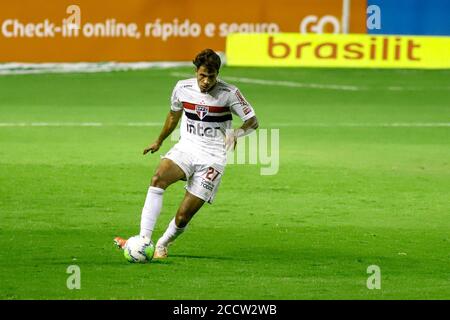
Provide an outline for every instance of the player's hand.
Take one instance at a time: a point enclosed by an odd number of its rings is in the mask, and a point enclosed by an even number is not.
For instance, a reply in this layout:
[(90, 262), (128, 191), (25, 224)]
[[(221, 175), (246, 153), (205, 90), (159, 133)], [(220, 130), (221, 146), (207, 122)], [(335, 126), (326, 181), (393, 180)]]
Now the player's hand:
[(236, 146), (237, 142), (237, 137), (235, 134), (234, 129), (233, 131), (227, 132), (225, 139), (225, 145), (226, 151), (234, 150)]
[(161, 143), (157, 142), (154, 143), (144, 149), (143, 154), (144, 155), (148, 153), (150, 151), (152, 153), (156, 152), (157, 151), (158, 151), (161, 146)]

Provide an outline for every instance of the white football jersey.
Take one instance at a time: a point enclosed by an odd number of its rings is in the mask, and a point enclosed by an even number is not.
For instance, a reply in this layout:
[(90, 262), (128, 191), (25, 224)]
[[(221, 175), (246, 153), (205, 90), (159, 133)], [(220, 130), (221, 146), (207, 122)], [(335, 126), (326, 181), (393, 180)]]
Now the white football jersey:
[(188, 152), (192, 152), (204, 157), (212, 157), (214, 161), (225, 166), (226, 159), (225, 140), (225, 134), (226, 130), (231, 128), (232, 118), (232, 113), (240, 117), (243, 122), (256, 115), (253, 108), (245, 99), (236, 87), (219, 79), (213, 89), (206, 93), (201, 92), (196, 78), (192, 78), (178, 81), (173, 91), (171, 99), (171, 110), (176, 111), (184, 110), (183, 111), (180, 127), (180, 140), (178, 144)]

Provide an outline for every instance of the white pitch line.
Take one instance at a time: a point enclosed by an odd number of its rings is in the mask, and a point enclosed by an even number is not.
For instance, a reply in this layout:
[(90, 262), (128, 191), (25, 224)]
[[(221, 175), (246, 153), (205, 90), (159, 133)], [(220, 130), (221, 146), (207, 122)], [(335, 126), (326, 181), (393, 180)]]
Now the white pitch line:
[(305, 83), (286, 81), (281, 81), (258, 79), (249, 78), (231, 77), (228, 76), (223, 79), (236, 82), (254, 84), (275, 86), (279, 86), (300, 88), (323, 89), (335, 90), (354, 91), (364, 90), (366, 88), (349, 85), (340, 85), (328, 84), (330, 85), (323, 84), (309, 83)]
[[(255, 84), (259, 85), (274, 86), (278, 86), (300, 88), (321, 89), (330, 90), (334, 90), (355, 91), (366, 90), (368, 88), (350, 85), (325, 84), (309, 83), (296, 82), (290, 81), (281, 81), (261, 79), (251, 78), (235, 77), (225, 76), (220, 78), (227, 81), (231, 81), (241, 83)], [(192, 77), (192, 74), (182, 73), (176, 72), (172, 72), (171, 75), (175, 77), (190, 78)]]
[[(127, 127), (159, 127), (164, 124), (161, 122), (138, 122), (116, 123), (86, 122), (10, 122), (0, 122), (0, 127), (112, 127), (116, 126)], [(373, 127), (377, 128), (390, 127), (450, 127), (450, 122), (413, 123), (401, 122), (396, 122), (392, 123), (270, 123), (266, 126), (271, 128), (282, 127)]]
[(141, 127), (150, 127), (161, 126), (164, 124), (161, 122), (141, 122), (119, 123), (111, 123), (89, 122), (33, 122), (29, 123), (23, 122), (13, 123), (3, 122), (5, 123), (0, 123), (0, 127), (95, 127), (114, 126), (118, 126)]
[(145, 70), (154, 68), (161, 69), (191, 66), (191, 62), (134, 62), (130, 63), (122, 62), (107, 62), (103, 63), (4, 63), (0, 64), (0, 75), (15, 75), (36, 74), (59, 73), (92, 73), (117, 71), (140, 70)]
[(161, 126), (165, 123), (159, 122), (130, 122), (132, 123), (120, 124), (113, 124), (111, 125), (124, 126), (141, 127), (156, 127)]
[(55, 127), (64, 126), (78, 126), (95, 127), (104, 125), (102, 123), (94, 122), (71, 123), (59, 123), (39, 122), (33, 122), (29, 124), (31, 125), (29, 126), (38, 127), (46, 127), (57, 126)]
[(377, 128), (390, 127), (450, 127), (450, 122), (437, 122), (435, 123), (274, 123), (270, 124), (270, 127), (373, 127)]

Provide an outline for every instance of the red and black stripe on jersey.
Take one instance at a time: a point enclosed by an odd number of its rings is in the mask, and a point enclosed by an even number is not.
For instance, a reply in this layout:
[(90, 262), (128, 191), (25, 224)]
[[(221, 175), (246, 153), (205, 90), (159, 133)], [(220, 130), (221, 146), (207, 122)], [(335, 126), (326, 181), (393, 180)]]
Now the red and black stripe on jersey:
[(197, 114), (185, 112), (186, 117), (192, 120), (200, 121), (205, 122), (223, 122), (227, 121), (232, 120), (232, 115), (230, 114), (222, 116), (210, 116), (208, 115), (201, 119)]
[[(198, 121), (207, 122), (223, 122), (227, 121), (232, 120), (232, 116), (229, 107), (213, 106), (198, 105), (191, 103), (187, 102), (183, 102), (184, 111), (187, 118)], [(196, 106), (206, 107), (208, 110), (207, 114), (202, 118), (197, 114), (196, 110)]]

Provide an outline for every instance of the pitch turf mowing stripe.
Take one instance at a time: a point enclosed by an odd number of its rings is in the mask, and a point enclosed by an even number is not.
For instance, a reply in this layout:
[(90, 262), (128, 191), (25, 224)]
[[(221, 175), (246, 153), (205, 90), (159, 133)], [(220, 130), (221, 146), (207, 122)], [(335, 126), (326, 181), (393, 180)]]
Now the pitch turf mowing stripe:
[[(391, 91), (415, 91), (430, 90), (430, 88), (415, 87), (407, 86), (389, 86), (381, 88), (377, 87), (335, 84), (329, 83), (322, 84), (309, 82), (301, 82), (263, 79), (240, 77), (225, 76), (220, 78), (226, 81), (228, 81), (237, 83), (252, 84), (268, 86), (277, 86), (295, 88), (317, 89), (345, 91), (362, 91), (377, 90), (381, 89)], [(171, 75), (175, 77), (188, 78), (192, 77), (192, 74), (176, 72), (172, 72)], [(450, 91), (450, 86), (436, 86), (432, 89), (434, 90)]]
[[(439, 123), (272, 123), (267, 126), (271, 128), (280, 127), (374, 127), (378, 128), (389, 127), (450, 127), (450, 122), (443, 122)], [(74, 122), (34, 122), (30, 123), (22, 122), (16, 123), (0, 123), (0, 127), (97, 127), (108, 126), (153, 127), (158, 127), (163, 125), (163, 123), (155, 122), (145, 122), (115, 123), (85, 122), (76, 123)]]

